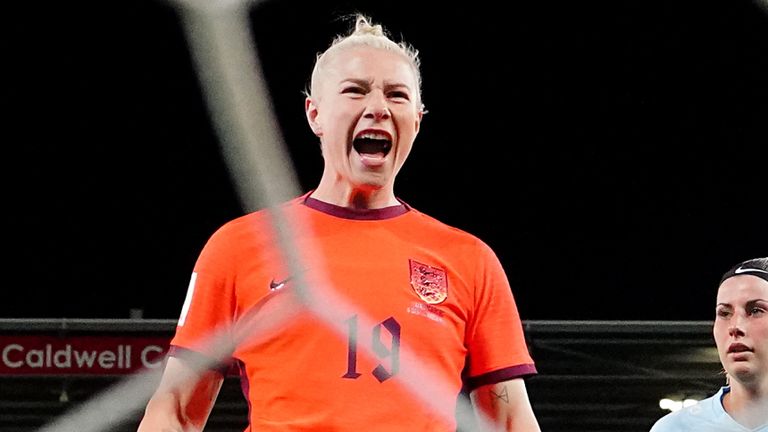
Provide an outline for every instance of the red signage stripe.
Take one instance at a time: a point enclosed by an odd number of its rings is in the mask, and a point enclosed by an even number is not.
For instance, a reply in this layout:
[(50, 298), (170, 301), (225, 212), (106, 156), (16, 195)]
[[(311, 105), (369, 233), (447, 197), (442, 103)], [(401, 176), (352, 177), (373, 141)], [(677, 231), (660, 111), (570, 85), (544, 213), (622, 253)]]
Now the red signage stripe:
[(80, 336), (19, 335), (0, 335), (0, 375), (119, 375), (132, 373), (140, 370), (160, 367), (169, 347), (170, 337)]

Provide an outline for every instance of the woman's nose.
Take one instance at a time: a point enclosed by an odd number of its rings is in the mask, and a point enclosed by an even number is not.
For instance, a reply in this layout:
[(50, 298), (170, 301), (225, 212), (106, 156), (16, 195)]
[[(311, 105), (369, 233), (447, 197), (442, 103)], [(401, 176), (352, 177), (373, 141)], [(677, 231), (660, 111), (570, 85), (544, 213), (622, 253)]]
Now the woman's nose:
[(744, 326), (744, 322), (745, 318), (740, 314), (736, 314), (731, 321), (728, 330), (730, 336), (734, 337), (739, 336), (745, 336)]
[(378, 95), (376, 91), (370, 94), (369, 102), (367, 105), (364, 115), (367, 118), (372, 118), (378, 120), (385, 120), (390, 118), (391, 114), (387, 105), (386, 100), (383, 95)]

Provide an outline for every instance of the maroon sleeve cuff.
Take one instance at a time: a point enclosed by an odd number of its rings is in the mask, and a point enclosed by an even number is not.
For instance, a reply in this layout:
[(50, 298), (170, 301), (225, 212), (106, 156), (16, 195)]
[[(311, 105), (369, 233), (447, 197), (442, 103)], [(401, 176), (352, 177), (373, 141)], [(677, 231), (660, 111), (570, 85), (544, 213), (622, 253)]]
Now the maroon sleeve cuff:
[(468, 391), (471, 391), (483, 385), (494, 384), (512, 379), (529, 377), (538, 373), (534, 364), (523, 364), (497, 370), (474, 377), (469, 377), (465, 378), (464, 388)]

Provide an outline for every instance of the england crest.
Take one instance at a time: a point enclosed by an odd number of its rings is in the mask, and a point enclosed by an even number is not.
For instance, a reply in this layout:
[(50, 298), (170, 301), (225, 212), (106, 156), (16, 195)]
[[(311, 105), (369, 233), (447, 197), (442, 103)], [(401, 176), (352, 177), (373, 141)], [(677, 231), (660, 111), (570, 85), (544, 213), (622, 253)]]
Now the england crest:
[(438, 304), (442, 302), (447, 298), (448, 292), (447, 276), (445, 270), (420, 263), (409, 258), (410, 270), (410, 281), (413, 288), (422, 300), (429, 304)]

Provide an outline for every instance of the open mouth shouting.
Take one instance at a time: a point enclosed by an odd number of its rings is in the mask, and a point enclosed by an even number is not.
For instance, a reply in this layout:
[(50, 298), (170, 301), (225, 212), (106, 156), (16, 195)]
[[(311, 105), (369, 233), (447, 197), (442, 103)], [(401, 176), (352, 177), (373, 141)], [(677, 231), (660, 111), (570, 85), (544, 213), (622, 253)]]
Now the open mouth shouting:
[(392, 148), (392, 137), (388, 132), (380, 130), (367, 129), (358, 133), (353, 140), (353, 147), (356, 153), (360, 154), (361, 162), (368, 167), (378, 167), (384, 164), (387, 156)]

